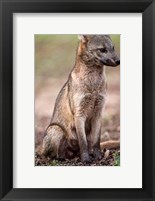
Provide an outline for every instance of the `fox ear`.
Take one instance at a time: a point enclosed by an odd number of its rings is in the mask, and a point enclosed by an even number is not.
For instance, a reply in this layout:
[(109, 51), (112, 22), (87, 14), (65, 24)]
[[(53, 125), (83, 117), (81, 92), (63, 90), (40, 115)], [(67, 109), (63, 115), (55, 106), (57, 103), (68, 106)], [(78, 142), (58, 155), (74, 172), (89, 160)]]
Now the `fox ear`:
[(79, 40), (83, 43), (87, 43), (88, 41), (88, 37), (85, 35), (78, 35)]

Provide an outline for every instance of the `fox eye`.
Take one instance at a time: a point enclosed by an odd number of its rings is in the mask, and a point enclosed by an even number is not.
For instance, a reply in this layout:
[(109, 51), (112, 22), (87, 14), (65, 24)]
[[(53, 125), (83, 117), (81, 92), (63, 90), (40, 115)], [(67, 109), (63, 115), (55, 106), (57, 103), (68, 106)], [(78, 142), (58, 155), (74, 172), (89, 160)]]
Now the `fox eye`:
[(99, 48), (100, 52), (105, 53), (108, 51), (104, 48), (100, 48), (100, 50)]

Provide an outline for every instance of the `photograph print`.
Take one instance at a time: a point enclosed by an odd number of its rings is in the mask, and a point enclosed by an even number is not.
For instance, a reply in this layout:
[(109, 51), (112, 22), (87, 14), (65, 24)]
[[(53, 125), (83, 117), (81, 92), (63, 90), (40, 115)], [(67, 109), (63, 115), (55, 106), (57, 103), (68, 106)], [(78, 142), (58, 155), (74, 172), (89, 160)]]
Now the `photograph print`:
[(120, 34), (105, 34), (101, 35), (79, 34), (80, 35), (72, 34), (34, 34), (35, 56), (35, 160), (35, 166), (120, 166), (121, 157), (120, 150)]

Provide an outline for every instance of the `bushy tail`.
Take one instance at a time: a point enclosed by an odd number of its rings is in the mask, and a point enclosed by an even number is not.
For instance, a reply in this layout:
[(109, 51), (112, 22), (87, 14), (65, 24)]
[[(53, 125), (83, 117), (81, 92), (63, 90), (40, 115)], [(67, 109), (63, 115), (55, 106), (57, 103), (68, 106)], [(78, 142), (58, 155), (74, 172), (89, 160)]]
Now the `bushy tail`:
[(101, 150), (108, 149), (112, 149), (121, 147), (120, 146), (120, 140), (108, 140), (110, 141), (101, 142), (100, 144)]

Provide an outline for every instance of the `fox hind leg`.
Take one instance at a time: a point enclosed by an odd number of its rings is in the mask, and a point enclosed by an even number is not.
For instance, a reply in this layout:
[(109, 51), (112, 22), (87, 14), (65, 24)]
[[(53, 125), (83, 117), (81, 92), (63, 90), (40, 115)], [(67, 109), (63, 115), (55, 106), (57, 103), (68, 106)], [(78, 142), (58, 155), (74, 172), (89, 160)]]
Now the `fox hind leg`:
[(67, 147), (67, 139), (66, 139), (64, 131), (62, 130), (60, 126), (56, 125), (52, 125), (48, 127), (46, 131), (46, 135), (43, 140), (42, 150), (42, 154), (46, 156), (48, 155), (52, 158), (63, 159), (65, 158), (65, 155), (66, 151), (65, 151)]

